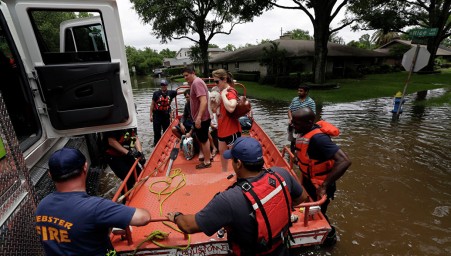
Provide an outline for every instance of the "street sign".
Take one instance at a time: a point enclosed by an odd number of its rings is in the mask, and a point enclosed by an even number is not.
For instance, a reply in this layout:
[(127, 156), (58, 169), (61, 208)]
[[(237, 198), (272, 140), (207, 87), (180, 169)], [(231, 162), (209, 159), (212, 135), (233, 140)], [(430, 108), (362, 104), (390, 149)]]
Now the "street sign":
[[(423, 68), (427, 65), (429, 60), (430, 54), (426, 48), (424, 47), (420, 47), (413, 72), (417, 72)], [(413, 59), (415, 56), (416, 47), (413, 47), (403, 55), (402, 64), (406, 71), (410, 71), (411, 66), (413, 61)]]
[(409, 35), (412, 37), (431, 37), (436, 36), (438, 32), (438, 28), (427, 28), (425, 29), (417, 29), (410, 31)]
[(426, 45), (428, 44), (428, 37), (413, 37), (413, 40), (412, 38), (411, 44), (415, 44)]

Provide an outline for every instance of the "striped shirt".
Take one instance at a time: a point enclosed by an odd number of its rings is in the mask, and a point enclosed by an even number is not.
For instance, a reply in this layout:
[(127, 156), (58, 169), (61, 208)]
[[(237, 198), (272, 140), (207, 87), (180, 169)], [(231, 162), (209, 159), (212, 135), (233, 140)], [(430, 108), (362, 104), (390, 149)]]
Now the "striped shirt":
[(316, 114), (316, 106), (314, 101), (308, 95), (303, 102), (299, 97), (294, 97), (289, 107), (289, 109), (292, 113), (293, 112), (301, 108), (308, 107)]

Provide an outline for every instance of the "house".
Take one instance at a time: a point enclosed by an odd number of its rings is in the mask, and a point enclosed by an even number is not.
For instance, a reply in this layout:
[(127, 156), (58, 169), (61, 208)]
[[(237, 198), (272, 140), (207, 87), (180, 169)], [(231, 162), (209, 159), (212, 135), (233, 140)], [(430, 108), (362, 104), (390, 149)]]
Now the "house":
[[(326, 72), (340, 75), (344, 74), (346, 68), (355, 69), (360, 65), (371, 65), (377, 63), (381, 63), (387, 54), (328, 42), (328, 53), (326, 67)], [(270, 49), (271, 43), (270, 42), (259, 45), (242, 48), (232, 52), (227, 52), (216, 55), (210, 60), (210, 66), (212, 69), (223, 68), (233, 71), (259, 71), (262, 77), (267, 75), (267, 66), (259, 64), (264, 54), (264, 48)], [(314, 49), (314, 40), (309, 40), (278, 39), (273, 42), (278, 43), (279, 50), (286, 50), (287, 72), (312, 72), (313, 67)]]
[[(193, 64), (193, 60), (190, 58), (191, 48), (181, 48), (177, 53), (175, 58), (164, 58), (163, 61), (163, 65), (166, 67), (184, 67)], [(208, 54), (209, 58), (218, 54), (225, 52), (225, 50), (218, 48), (208, 48)]]
[[(416, 44), (412, 44), (410, 40), (408, 40), (394, 39), (386, 44), (374, 50), (374, 51), (382, 53), (385, 53), (387, 56), (386, 63), (392, 65), (400, 65), (400, 64), (402, 60), (402, 55), (401, 57), (397, 56), (390, 56), (390, 50), (394, 48), (399, 46), (414, 47), (416, 46)], [(444, 59), (451, 60), (451, 49), (443, 46), (441, 46), (437, 49), (436, 56), (437, 57), (443, 57)], [(428, 46), (424, 45), (420, 45), (420, 47), (422, 47), (426, 48)]]

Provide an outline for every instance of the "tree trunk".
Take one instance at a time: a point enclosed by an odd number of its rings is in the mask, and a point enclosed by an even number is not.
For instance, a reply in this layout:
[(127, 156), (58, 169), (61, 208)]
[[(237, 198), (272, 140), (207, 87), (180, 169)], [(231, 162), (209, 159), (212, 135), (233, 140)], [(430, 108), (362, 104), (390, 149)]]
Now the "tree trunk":
[(328, 52), (327, 46), (329, 37), (329, 23), (326, 19), (318, 17), (315, 21), (314, 28), (314, 33), (315, 49), (313, 73), (314, 77), (314, 83), (321, 84), (325, 82), (326, 70), (326, 63)]
[(202, 76), (206, 78), (209, 77), (209, 67), (208, 48), (208, 42), (204, 39), (206, 38), (201, 36), (200, 40), (199, 41), (199, 45), (202, 63), (203, 65), (202, 72)]

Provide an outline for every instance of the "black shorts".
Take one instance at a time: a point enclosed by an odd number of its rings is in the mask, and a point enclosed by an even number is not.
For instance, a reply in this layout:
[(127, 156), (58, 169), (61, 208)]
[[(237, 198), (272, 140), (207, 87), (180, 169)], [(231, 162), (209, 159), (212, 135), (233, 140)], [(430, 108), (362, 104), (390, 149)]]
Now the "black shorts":
[(238, 132), (236, 133), (226, 137), (218, 137), (218, 140), (226, 143), (228, 147), (229, 146), (232, 146), (237, 138), (241, 137), (241, 132)]
[(193, 128), (196, 135), (198, 139), (201, 143), (205, 143), (208, 139), (209, 129), (211, 121), (211, 119), (207, 119), (209, 120), (203, 121), (201, 123), (201, 128), (199, 128), (199, 129), (194, 126)]

